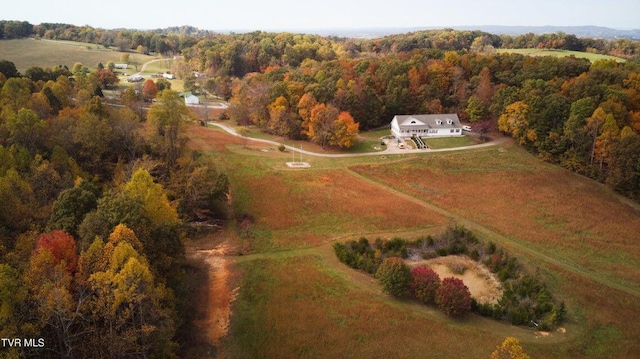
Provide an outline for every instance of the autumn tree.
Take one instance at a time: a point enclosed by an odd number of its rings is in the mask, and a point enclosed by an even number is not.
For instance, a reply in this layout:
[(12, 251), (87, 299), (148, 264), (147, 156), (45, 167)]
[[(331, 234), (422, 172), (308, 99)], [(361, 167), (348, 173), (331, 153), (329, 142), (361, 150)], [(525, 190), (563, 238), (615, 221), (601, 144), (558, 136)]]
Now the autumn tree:
[(452, 316), (459, 316), (464, 314), (471, 310), (471, 295), (467, 286), (459, 278), (450, 277), (442, 280), (442, 282), (435, 295), (435, 304), (446, 314)]
[(269, 106), (269, 120), (267, 124), (267, 130), (272, 133), (281, 136), (290, 137), (291, 133), (296, 132), (296, 127), (292, 117), (287, 99), (283, 96), (279, 96)]
[(525, 353), (517, 338), (513, 337), (507, 337), (502, 344), (497, 347), (495, 351), (491, 354), (490, 359), (530, 359), (530, 356)]
[(149, 79), (146, 79), (143, 85), (142, 94), (144, 100), (148, 102), (155, 98), (158, 92), (158, 87), (157, 89), (156, 85), (153, 80)]
[(14, 113), (28, 106), (28, 102), (31, 97), (32, 89), (34, 85), (32, 81), (27, 78), (12, 77), (8, 78), (0, 90), (0, 103), (2, 106), (2, 112), (10, 111)]
[[(4, 338), (12, 338), (17, 337), (25, 332), (26, 319), (24, 315), (28, 296), (28, 292), (22, 280), (19, 271), (7, 264), (3, 263), (0, 266), (0, 336)], [(9, 357), (13, 356), (18, 357), (17, 349), (12, 352), (9, 350)]]
[(529, 107), (524, 101), (517, 101), (507, 106), (504, 114), (501, 115), (498, 122), (498, 129), (503, 132), (511, 134), (513, 138), (517, 139), (520, 144), (524, 144), (528, 142), (533, 142), (537, 138), (535, 130), (531, 129), (529, 126), (528, 116), (529, 112)]
[(348, 112), (344, 111), (339, 113), (337, 118), (332, 125), (332, 131), (329, 143), (331, 145), (336, 145), (343, 148), (349, 148), (355, 144), (358, 133), (359, 124), (355, 122), (352, 116)]
[(64, 269), (69, 273), (71, 273), (75, 271), (77, 264), (77, 246), (75, 240), (66, 232), (58, 230), (55, 230), (50, 233), (44, 233), (40, 235), (37, 242), (35, 251), (37, 252), (45, 250), (51, 253), (54, 263), (58, 264), (58, 263), (62, 264)]
[(375, 275), (378, 280), (379, 280), (383, 290), (395, 297), (402, 297), (406, 295), (411, 281), (411, 273), (409, 268), (400, 257), (388, 257), (383, 260)]
[(640, 136), (628, 127), (624, 127), (621, 132), (619, 142), (612, 152), (612, 159), (608, 166), (610, 166), (607, 181), (613, 188), (623, 193), (632, 198), (640, 199)]
[(36, 154), (38, 147), (42, 146), (45, 133), (47, 129), (47, 123), (43, 120), (32, 110), (25, 108), (21, 108), (15, 113), (8, 115), (6, 120), (5, 127), (8, 133), (7, 144), (19, 144), (24, 147), (32, 153)]
[(164, 157), (171, 168), (175, 168), (177, 159), (181, 154), (184, 147), (185, 141), (182, 135), (185, 118), (190, 114), (182, 98), (174, 90), (166, 90), (161, 93), (158, 103), (153, 105), (148, 113), (148, 119), (154, 127), (155, 131), (154, 136), (156, 140), (157, 151)]
[(105, 89), (111, 88), (111, 87), (119, 82), (119, 79), (111, 70), (107, 69), (100, 69), (102, 70), (97, 70), (95, 73), (98, 79), (98, 81), (102, 88)]
[(75, 241), (71, 236), (62, 231), (54, 231), (40, 235), (36, 248), (30, 259), (29, 266), (25, 273), (25, 281), (29, 287), (30, 295), (34, 300), (38, 315), (38, 319), (35, 324), (45, 336), (45, 341), (55, 343), (52, 349), (61, 357), (73, 357), (81, 336), (76, 329), (83, 318), (80, 308), (83, 302), (74, 297), (73, 288), (73, 273), (75, 272), (78, 258)]
[(157, 284), (146, 260), (127, 240), (118, 241), (112, 252), (105, 252), (106, 265), (105, 270), (96, 272), (89, 276), (88, 281), (95, 296), (89, 304), (91, 309), (90, 313), (96, 333), (93, 338), (93, 352), (105, 357), (116, 357), (128, 355), (155, 356), (170, 356), (177, 348), (172, 340), (175, 330), (175, 314), (170, 305), (170, 292), (163, 286)]
[(132, 176), (125, 186), (122, 193), (127, 198), (134, 201), (138, 201), (143, 204), (143, 214), (152, 226), (171, 225), (177, 224), (178, 218), (176, 211), (171, 205), (168, 200), (162, 185), (155, 183), (149, 172), (143, 169), (138, 169)]
[(332, 105), (318, 104), (311, 108), (307, 121), (304, 121), (302, 125), (304, 132), (311, 141), (319, 144), (326, 145), (328, 140), (330, 140), (333, 133), (333, 124), (337, 119), (340, 112), (337, 108)]
[(409, 285), (409, 290), (411, 294), (421, 302), (425, 304), (430, 304), (435, 303), (435, 296), (441, 282), (438, 274), (431, 269), (430, 268), (421, 266), (422, 267), (416, 267), (411, 270), (411, 281)]

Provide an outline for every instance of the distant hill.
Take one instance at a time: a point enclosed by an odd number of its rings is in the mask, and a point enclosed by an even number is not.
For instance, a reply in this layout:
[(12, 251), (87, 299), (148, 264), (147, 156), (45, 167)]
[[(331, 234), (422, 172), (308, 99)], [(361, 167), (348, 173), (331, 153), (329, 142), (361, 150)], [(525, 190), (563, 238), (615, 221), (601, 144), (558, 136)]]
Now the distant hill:
[(353, 38), (375, 38), (382, 37), (394, 34), (399, 34), (423, 30), (428, 30), (450, 28), (457, 30), (478, 30), (499, 35), (503, 34), (516, 36), (528, 33), (541, 34), (563, 32), (569, 34), (573, 34), (579, 37), (593, 38), (612, 39), (625, 38), (635, 40), (640, 40), (640, 29), (626, 30), (622, 30), (596, 26), (513, 26), (485, 25), (481, 26), (421, 27), (399, 28), (362, 28), (326, 29), (304, 30), (305, 33), (311, 33), (323, 36), (335, 36)]

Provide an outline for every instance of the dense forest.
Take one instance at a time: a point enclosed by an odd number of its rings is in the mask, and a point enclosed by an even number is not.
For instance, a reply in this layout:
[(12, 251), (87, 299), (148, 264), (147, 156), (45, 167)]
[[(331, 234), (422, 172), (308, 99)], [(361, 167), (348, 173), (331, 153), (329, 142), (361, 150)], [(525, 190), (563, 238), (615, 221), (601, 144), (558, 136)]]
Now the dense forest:
[[(107, 107), (100, 98), (102, 90), (114, 87), (115, 81), (109, 68), (90, 72), (80, 68), (61, 66), (52, 69), (32, 68), (21, 75), (13, 64), (0, 59), (0, 320), (1, 338), (45, 338), (49, 357), (175, 356), (187, 308), (183, 294), (189, 285), (182, 241), (187, 234), (186, 222), (223, 216), (228, 184), (227, 176), (217, 171), (214, 160), (187, 149), (183, 126), (192, 116), (177, 93), (157, 84), (154, 91), (122, 91), (122, 108)], [(252, 124), (275, 135), (312, 141), (326, 146), (351, 147), (359, 131), (385, 127), (395, 114), (455, 112), (478, 129), (496, 128), (539, 157), (595, 179), (638, 201), (640, 194), (640, 43), (622, 39), (613, 41), (585, 39), (566, 34), (498, 36), (476, 31), (432, 30), (374, 39), (351, 39), (284, 33), (217, 34), (188, 27), (149, 31), (99, 29), (62, 24), (33, 24), (17, 21), (0, 21), (0, 39), (34, 38), (90, 42), (128, 52), (183, 55), (175, 66), (189, 89), (226, 98), (232, 105), (224, 116), (241, 124)], [(575, 50), (626, 57), (626, 62), (606, 60), (593, 61), (571, 57), (532, 57), (496, 51), (501, 48), (531, 48)], [(140, 111), (139, 101), (156, 96), (159, 100), (147, 113)], [(15, 347), (11, 355), (42, 356), (44, 352)]]
[(19, 75), (12, 63), (1, 61), (0, 83), (0, 338), (42, 338), (45, 348), (14, 347), (3, 353), (9, 357), (175, 357), (180, 337), (190, 310), (185, 293), (191, 286), (182, 240), (191, 232), (185, 223), (224, 216), (228, 183), (226, 176), (218, 172), (212, 160), (187, 149), (184, 129), (192, 115), (176, 92), (167, 89), (158, 96), (162, 103), (152, 106), (148, 113), (139, 113), (136, 98), (123, 108), (107, 107), (98, 96), (94, 96), (97, 74), (72, 73), (66, 68), (44, 69), (34, 72), (55, 79), (33, 81), (30, 77)]

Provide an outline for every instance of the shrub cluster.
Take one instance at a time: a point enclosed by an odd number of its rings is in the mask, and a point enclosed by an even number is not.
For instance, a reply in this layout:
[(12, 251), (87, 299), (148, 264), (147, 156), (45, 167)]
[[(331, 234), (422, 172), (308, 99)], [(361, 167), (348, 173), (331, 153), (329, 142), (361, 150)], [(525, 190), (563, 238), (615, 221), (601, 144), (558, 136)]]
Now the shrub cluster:
[(435, 304), (446, 314), (452, 316), (460, 316), (471, 310), (471, 295), (467, 286), (459, 279), (451, 277), (441, 281), (437, 273), (427, 267), (417, 267), (410, 270), (401, 258), (397, 257), (387, 257), (382, 262), (376, 273), (376, 277), (379, 281), (384, 291), (396, 297), (404, 297), (408, 295), (424, 304)]
[(364, 237), (357, 241), (350, 241), (345, 244), (337, 242), (333, 245), (336, 254), (340, 261), (353, 268), (365, 271), (370, 274), (375, 274), (381, 263), (381, 254), (372, 248), (367, 239)]
[(404, 239), (396, 238), (385, 242), (377, 238), (373, 247), (366, 238), (362, 237), (357, 241), (353, 240), (344, 244), (336, 242), (333, 246), (337, 256), (341, 261), (353, 268), (359, 269), (371, 274), (375, 274), (383, 259), (387, 257), (394, 257), (407, 258), (408, 252), (407, 248), (408, 244)]
[(411, 270), (411, 274), (412, 280), (410, 284), (410, 291), (411, 295), (424, 304), (430, 304), (435, 303), (436, 292), (440, 286), (441, 281), (437, 273), (430, 268), (421, 266), (422, 267), (416, 267)]
[(396, 297), (404, 297), (408, 293), (409, 285), (412, 279), (410, 269), (400, 257), (388, 257), (384, 259), (376, 272), (376, 277), (379, 281), (384, 291)]
[(435, 294), (435, 304), (446, 314), (452, 316), (459, 316), (471, 310), (471, 295), (468, 289), (461, 279), (452, 277), (444, 279)]
[(566, 314), (566, 309), (564, 303), (556, 303), (551, 294), (546, 287), (538, 278), (525, 274), (516, 279), (512, 280), (506, 282), (503, 295), (498, 304), (474, 304), (474, 310), (481, 315), (493, 317), (499, 319), (504, 319), (515, 325), (527, 325), (534, 326), (541, 330), (550, 330), (559, 324), (564, 318)]

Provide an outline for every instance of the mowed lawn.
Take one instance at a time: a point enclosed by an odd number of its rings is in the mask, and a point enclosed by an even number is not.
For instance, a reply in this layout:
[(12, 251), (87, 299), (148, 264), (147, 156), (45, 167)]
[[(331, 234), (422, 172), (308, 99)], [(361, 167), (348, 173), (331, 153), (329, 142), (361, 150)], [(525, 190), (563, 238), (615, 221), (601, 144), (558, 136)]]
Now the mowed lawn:
[[(13, 39), (11, 40), (0, 40), (0, 58), (13, 62), (18, 70), (23, 74), (29, 67), (51, 67), (59, 65), (67, 65), (70, 70), (74, 63), (79, 62), (86, 66), (91, 70), (95, 70), (100, 62), (106, 66), (107, 62), (112, 61), (116, 63), (120, 61), (121, 52), (105, 49), (100, 45), (75, 42), (25, 39)], [(154, 58), (151, 56), (134, 53), (130, 53), (130, 63), (136, 63), (140, 65)]]

